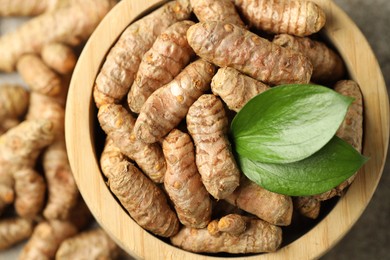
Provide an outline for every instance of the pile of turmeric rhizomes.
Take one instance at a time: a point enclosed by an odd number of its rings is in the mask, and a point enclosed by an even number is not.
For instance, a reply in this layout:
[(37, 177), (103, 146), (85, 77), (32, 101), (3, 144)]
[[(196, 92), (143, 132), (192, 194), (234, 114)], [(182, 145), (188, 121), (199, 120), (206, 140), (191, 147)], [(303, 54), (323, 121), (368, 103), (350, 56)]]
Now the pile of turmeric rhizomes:
[[(0, 0), (0, 22), (4, 24), (19, 21), (14, 28), (7, 28), (8, 32), (1, 32), (0, 41), (0, 75), (1, 82), (0, 89), (0, 253), (25, 241), (18, 259), (114, 259), (119, 256), (120, 250), (107, 234), (93, 222), (93, 218), (79, 193), (70, 168), (65, 146), (64, 121), (66, 98), (71, 76), (81, 49), (88, 38), (107, 12), (115, 5), (117, 1), (103, 0), (86, 0), (28, 1)], [(29, 17), (23, 20), (21, 16)]]

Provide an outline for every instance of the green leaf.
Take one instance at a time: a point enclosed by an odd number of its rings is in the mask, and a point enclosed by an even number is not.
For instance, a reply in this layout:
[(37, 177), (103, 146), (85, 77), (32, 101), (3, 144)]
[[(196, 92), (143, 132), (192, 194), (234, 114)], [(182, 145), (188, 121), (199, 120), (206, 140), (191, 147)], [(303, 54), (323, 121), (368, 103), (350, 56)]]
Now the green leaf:
[(243, 172), (248, 178), (262, 187), (273, 192), (293, 196), (305, 196), (319, 194), (327, 191), (335, 187), (354, 174), (367, 160), (367, 158), (358, 153), (352, 146), (335, 136), (332, 140), (316, 153), (306, 159), (296, 162), (284, 164), (274, 164), (257, 162), (246, 157), (238, 155), (238, 161)]
[(354, 99), (342, 95), (328, 88), (317, 85), (302, 84), (300, 85), (285, 85), (272, 88), (256, 96), (245, 105), (234, 118), (231, 127), (231, 133), (236, 152), (241, 155), (256, 161), (268, 163), (287, 163), (301, 160), (311, 155), (319, 150), (333, 137), (343, 120), (349, 106)]

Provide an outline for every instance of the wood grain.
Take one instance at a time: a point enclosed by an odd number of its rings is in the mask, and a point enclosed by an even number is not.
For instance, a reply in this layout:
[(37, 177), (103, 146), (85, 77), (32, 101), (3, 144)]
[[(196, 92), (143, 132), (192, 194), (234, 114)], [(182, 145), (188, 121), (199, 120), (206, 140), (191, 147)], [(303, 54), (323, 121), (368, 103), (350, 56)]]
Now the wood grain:
[[(161, 241), (138, 226), (121, 207), (112, 195), (106, 186), (99, 168), (95, 147), (95, 138), (102, 138), (96, 135), (96, 111), (92, 98), (93, 83), (106, 54), (121, 32), (142, 12), (161, 2), (157, 0), (144, 1), (140, 0), (123, 0), (106, 16), (89, 40), (81, 55), (74, 72), (68, 97), (66, 116), (66, 138), (69, 157), (76, 181), (82, 195), (98, 222), (129, 254), (138, 259), (220, 259), (220, 258), (189, 253)], [(362, 89), (365, 110), (364, 119), (364, 135), (363, 154), (371, 158), (359, 172), (356, 179), (347, 192), (338, 202), (332, 211), (310, 231), (290, 244), (273, 253), (244, 257), (239, 259), (313, 259), (318, 258), (325, 253), (343, 237), (357, 220), (365, 209), (375, 190), (382, 174), (389, 142), (389, 105), (388, 96), (383, 77), (376, 59), (367, 41), (357, 27), (345, 13), (330, 0), (313, 0), (325, 10), (327, 17), (327, 23), (323, 33), (337, 49), (346, 63), (351, 78), (358, 82)]]

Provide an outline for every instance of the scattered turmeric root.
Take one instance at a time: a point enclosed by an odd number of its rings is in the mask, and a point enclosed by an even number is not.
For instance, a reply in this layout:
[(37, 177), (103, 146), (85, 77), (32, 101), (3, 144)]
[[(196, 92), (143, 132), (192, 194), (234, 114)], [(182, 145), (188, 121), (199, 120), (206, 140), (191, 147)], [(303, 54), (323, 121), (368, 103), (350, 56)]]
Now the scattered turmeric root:
[(15, 189), (16, 197), (14, 206), (16, 211), (19, 216), (27, 219), (36, 220), (37, 216), (41, 213), (45, 200), (46, 190), (46, 184), (44, 179), (39, 173), (32, 169), (24, 169), (19, 171), (18, 171), (13, 174), (15, 181)]
[(229, 67), (220, 68), (215, 75), (212, 80), (211, 85), (212, 92), (216, 95), (220, 96), (223, 101), (225, 102), (229, 109), (237, 112), (252, 98), (258, 94), (259, 94), (271, 88), (263, 83), (245, 75), (234, 69)]
[(172, 244), (181, 248), (192, 252), (215, 253), (221, 252), (234, 253), (250, 253), (271, 252), (275, 251), (279, 248), (282, 241), (282, 232), (281, 228), (270, 224), (259, 219), (247, 219), (246, 230), (238, 235), (233, 235), (227, 232), (221, 232), (217, 235), (211, 235), (207, 229), (208, 228), (198, 229), (183, 227), (175, 236), (171, 237)]
[(148, 99), (143, 106), (134, 126), (134, 131), (138, 139), (146, 143), (154, 143), (158, 141), (166, 135), (184, 119), (190, 106), (203, 94), (210, 88), (210, 83), (215, 71), (215, 66), (203, 60), (198, 60), (186, 66), (177, 77), (169, 83), (155, 91)]
[(202, 182), (201, 177), (196, 166), (195, 161), (194, 147), (189, 135), (182, 132), (174, 128), (170, 133), (163, 141), (163, 150), (167, 163), (167, 171), (165, 175), (164, 184), (165, 189), (174, 204), (180, 222), (185, 225), (196, 228), (202, 228), (206, 226), (210, 220), (212, 204), (209, 195)]
[(45, 64), (39, 56), (32, 54), (28, 54), (21, 56), (17, 63), (17, 70), (20, 74), (23, 79), (32, 90), (38, 93), (49, 96), (55, 96), (62, 92), (61, 91), (62, 86), (61, 79), (58, 75)]
[(219, 21), (236, 24), (236, 25), (244, 27), (244, 23), (237, 12), (233, 2), (230, 0), (190, 0), (193, 10), (193, 11), (200, 22), (213, 21)]
[[(15, 30), (7, 34), (3, 35), (0, 39), (0, 71), (10, 72), (15, 70), (16, 64), (19, 58), (23, 55), (29, 53), (33, 53), (38, 54), (47, 43), (57, 42), (67, 44), (70, 46), (77, 46), (88, 38), (107, 12), (115, 5), (116, 1), (112, 0), (84, 0), (52, 12), (45, 13), (28, 21)], [(68, 19), (72, 17), (75, 19)]]
[(148, 178), (135, 166), (122, 157), (118, 158), (106, 158), (109, 156), (117, 156), (117, 149), (112, 142), (107, 142), (102, 154), (100, 162), (104, 171), (104, 175), (108, 177), (108, 185), (110, 189), (130, 215), (141, 227), (152, 232), (157, 235), (165, 237), (169, 237), (177, 233), (179, 226), (179, 221), (175, 213), (169, 207), (165, 194)]
[(121, 151), (123, 153), (131, 159), (135, 161), (145, 174), (155, 182), (159, 183), (163, 182), (166, 169), (166, 162), (161, 147), (158, 143), (150, 144), (146, 144), (136, 139), (135, 135), (133, 131), (135, 120), (129, 112), (125, 108), (120, 105), (112, 104), (108, 104), (100, 107), (98, 114), (98, 119), (102, 128), (108, 136), (110, 136), (115, 144)]
[(74, 68), (76, 64), (77, 59), (75, 54), (73, 50), (68, 46), (64, 44), (58, 43), (51, 43), (44, 46), (41, 53), (41, 56), (44, 63), (58, 73), (62, 74), (66, 74), (71, 73)]
[(291, 197), (271, 192), (261, 187), (248, 179), (243, 177), (239, 187), (229, 196), (224, 199), (234, 205), (272, 224), (280, 226), (285, 226), (290, 225), (293, 211), (293, 206)]
[(344, 76), (346, 70), (343, 62), (341, 57), (323, 43), (318, 41), (313, 40), (307, 37), (298, 37), (286, 34), (282, 34), (280, 35), (276, 35), (273, 41), (273, 43), (277, 44), (283, 47), (289, 48), (302, 53), (309, 58), (313, 66), (313, 72), (311, 80), (315, 82), (323, 83), (334, 82), (340, 79)]
[(234, 0), (234, 2), (242, 16), (248, 21), (250, 26), (271, 33), (279, 34), (282, 33), (286, 33), (299, 36), (306, 36), (317, 32), (325, 25), (326, 19), (324, 11), (317, 5), (313, 2), (309, 1), (291, 0), (271, 0)]
[(43, 165), (45, 176), (47, 182), (48, 200), (44, 209), (43, 214), (46, 219), (55, 219), (66, 220), (71, 213), (79, 198), (79, 192), (72, 173), (69, 163), (64, 138), (59, 138), (47, 148), (43, 155)]
[(16, 217), (17, 218), (6, 219), (0, 221), (0, 251), (9, 248), (26, 239), (32, 234), (33, 230), (33, 222), (24, 218)]
[(187, 38), (190, 45), (198, 56), (220, 67), (232, 67), (247, 75), (265, 83), (273, 85), (292, 83), (309, 83), (313, 68), (308, 58), (302, 54), (289, 49), (283, 48), (245, 29), (233, 24), (218, 22), (206, 22), (192, 25), (187, 32)]
[(143, 55), (148, 51), (157, 37), (163, 31), (175, 22), (188, 19), (192, 11), (188, 0), (179, 0), (170, 2), (148, 15), (133, 23), (126, 29), (107, 55), (106, 59), (96, 79), (93, 95), (97, 108), (104, 104), (113, 103), (119, 103), (124, 96), (128, 93), (129, 89), (132, 84)]
[(114, 259), (118, 256), (119, 252), (119, 248), (111, 238), (101, 229), (97, 227), (97, 229), (92, 230), (81, 233), (73, 237), (69, 238), (62, 242), (56, 254), (56, 260), (81, 259)]
[(5, 174), (10, 174), (19, 170), (27, 168), (34, 168), (36, 160), (42, 149), (52, 142), (54, 136), (52, 123), (46, 120), (28, 120), (11, 129), (0, 137), (0, 175)]
[(158, 36), (151, 49), (144, 54), (133, 84), (128, 95), (128, 103), (131, 110), (136, 113), (139, 113), (142, 106), (150, 95), (156, 90), (172, 80), (189, 62), (191, 57), (194, 56), (194, 52), (188, 44), (186, 37), (186, 32), (189, 27), (195, 23), (191, 21), (182, 21), (173, 24), (160, 35)]
[(298, 211), (300, 215), (307, 217), (307, 218), (316, 219), (319, 215), (321, 207), (321, 201), (312, 196), (302, 196), (298, 197), (295, 197), (293, 201), (294, 201), (294, 209)]
[(196, 147), (196, 164), (201, 175), (203, 183), (207, 190), (214, 198), (219, 199), (225, 198), (231, 194), (239, 185), (240, 173), (231, 150), (230, 144), (227, 137), (228, 123), (225, 111), (222, 102), (215, 96), (211, 94), (205, 94), (200, 97), (190, 108), (187, 115), (187, 128), (193, 139)]
[(31, 237), (23, 248), (20, 255), (19, 254), (19, 259), (53, 259), (57, 250), (62, 242), (66, 239), (73, 236), (77, 233), (77, 229), (73, 224), (69, 222), (56, 220), (46, 221), (40, 223), (35, 227)]

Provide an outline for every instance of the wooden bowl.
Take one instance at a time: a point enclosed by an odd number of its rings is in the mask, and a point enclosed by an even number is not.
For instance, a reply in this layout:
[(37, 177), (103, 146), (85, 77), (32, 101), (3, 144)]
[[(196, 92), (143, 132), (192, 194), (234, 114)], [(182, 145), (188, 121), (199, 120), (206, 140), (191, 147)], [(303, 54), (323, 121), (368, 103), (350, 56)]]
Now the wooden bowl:
[[(96, 30), (84, 48), (74, 72), (68, 97), (66, 116), (66, 140), (69, 158), (77, 184), (83, 197), (99, 224), (133, 257), (144, 259), (213, 259), (219, 257), (190, 253), (177, 248), (148, 233), (134, 222), (117, 201), (106, 186), (99, 167), (97, 145), (103, 138), (96, 119), (97, 112), (92, 96), (94, 82), (105, 56), (122, 31), (141, 14), (161, 3), (161, 0), (123, 0), (110, 12)], [(364, 98), (364, 133), (363, 154), (371, 158), (358, 173), (355, 180), (344, 196), (339, 199), (329, 212), (312, 228), (296, 238), (276, 252), (252, 256), (242, 256), (241, 259), (307, 259), (318, 258), (329, 250), (346, 234), (361, 215), (372, 197), (382, 174), (388, 147), (389, 135), (389, 107), (388, 96), (383, 77), (374, 54), (363, 35), (347, 15), (330, 0), (313, 0), (323, 8), (327, 15), (327, 22), (323, 33), (339, 52), (345, 61), (350, 77), (360, 84)]]

